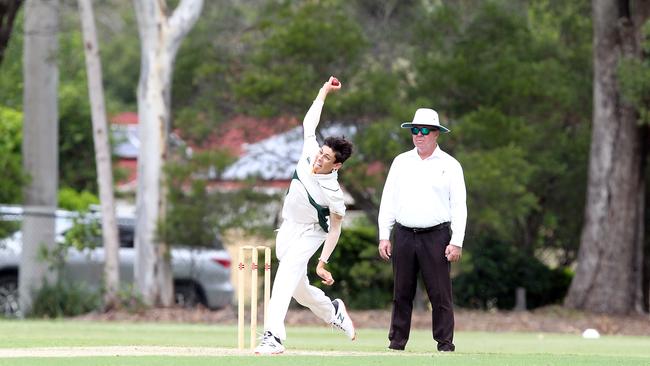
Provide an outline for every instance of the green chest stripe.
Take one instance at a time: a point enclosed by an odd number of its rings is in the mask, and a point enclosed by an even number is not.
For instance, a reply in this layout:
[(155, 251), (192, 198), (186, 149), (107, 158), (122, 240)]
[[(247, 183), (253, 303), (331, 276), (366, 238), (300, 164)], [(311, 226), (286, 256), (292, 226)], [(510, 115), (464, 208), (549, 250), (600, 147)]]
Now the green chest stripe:
[(318, 217), (319, 224), (324, 231), (328, 232), (327, 218), (330, 214), (329, 207), (324, 207), (315, 202), (315, 201), (310, 194), (302, 182), (299, 178), (295, 170), (292, 179), (298, 180), (305, 188), (305, 190), (307, 193), (310, 204), (316, 209)]

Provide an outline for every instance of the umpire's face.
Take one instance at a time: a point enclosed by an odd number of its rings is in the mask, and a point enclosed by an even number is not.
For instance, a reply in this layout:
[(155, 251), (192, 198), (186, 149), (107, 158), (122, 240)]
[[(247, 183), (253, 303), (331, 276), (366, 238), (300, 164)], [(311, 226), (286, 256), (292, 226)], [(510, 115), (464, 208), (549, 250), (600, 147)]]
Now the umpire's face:
[(415, 147), (421, 152), (433, 152), (437, 145), (437, 139), (440, 133), (440, 131), (435, 127), (424, 125), (415, 125), (411, 130), (413, 142)]

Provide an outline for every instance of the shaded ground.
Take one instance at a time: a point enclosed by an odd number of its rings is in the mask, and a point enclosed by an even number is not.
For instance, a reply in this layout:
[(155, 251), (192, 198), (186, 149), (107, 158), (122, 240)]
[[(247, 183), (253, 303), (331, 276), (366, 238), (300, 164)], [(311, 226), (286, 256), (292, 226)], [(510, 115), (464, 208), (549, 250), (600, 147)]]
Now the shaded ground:
[[(489, 331), (500, 332), (513, 331), (566, 333), (579, 334), (587, 328), (595, 328), (602, 334), (633, 335), (650, 336), (650, 316), (644, 315), (616, 316), (579, 312), (557, 307), (547, 307), (536, 311), (518, 312), (487, 312), (456, 309), (456, 331)], [(235, 325), (237, 321), (237, 308), (228, 308), (214, 312), (204, 308), (191, 309), (173, 308), (159, 309), (138, 313), (131, 313), (124, 311), (114, 311), (107, 313), (94, 313), (74, 318), (82, 320), (117, 321), (154, 321), (196, 323), (223, 324)], [(381, 328), (388, 329), (390, 321), (390, 310), (373, 310), (371, 311), (350, 311), (350, 315), (358, 328)], [(300, 309), (290, 309), (286, 321), (288, 325), (320, 325), (323, 323), (309, 311)], [(418, 311), (413, 314), (412, 328), (429, 329), (431, 322), (430, 312)], [(261, 312), (258, 319), (262, 319)]]

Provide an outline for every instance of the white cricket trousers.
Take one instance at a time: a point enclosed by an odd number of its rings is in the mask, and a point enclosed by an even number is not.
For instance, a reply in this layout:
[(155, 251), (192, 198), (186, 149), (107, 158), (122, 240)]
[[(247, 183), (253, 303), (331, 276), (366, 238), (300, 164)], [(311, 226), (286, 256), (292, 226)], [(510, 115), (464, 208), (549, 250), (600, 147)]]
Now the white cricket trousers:
[(285, 319), (292, 296), (300, 304), (308, 308), (317, 316), (327, 323), (331, 323), (334, 318), (334, 307), (329, 297), (325, 295), (323, 291), (314, 286), (310, 285), (307, 275), (308, 262), (324, 241), (327, 235), (318, 224), (303, 224), (284, 220), (278, 232), (276, 239), (276, 255), (279, 261), (278, 268), (274, 279), (268, 311), (268, 319), (265, 319), (265, 329), (271, 332), (282, 340), (286, 340)]

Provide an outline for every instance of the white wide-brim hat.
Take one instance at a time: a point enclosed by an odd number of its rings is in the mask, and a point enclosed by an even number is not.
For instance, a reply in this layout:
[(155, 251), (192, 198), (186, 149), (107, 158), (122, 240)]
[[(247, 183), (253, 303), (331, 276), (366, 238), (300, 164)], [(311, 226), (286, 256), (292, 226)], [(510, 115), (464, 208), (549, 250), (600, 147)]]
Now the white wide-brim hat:
[(439, 121), (438, 114), (435, 110), (427, 108), (420, 108), (416, 110), (416, 111), (412, 121), (403, 123), (401, 125), (402, 128), (410, 128), (416, 126), (430, 126), (438, 129), (443, 133), (447, 133), (451, 131), (447, 127), (440, 125)]

